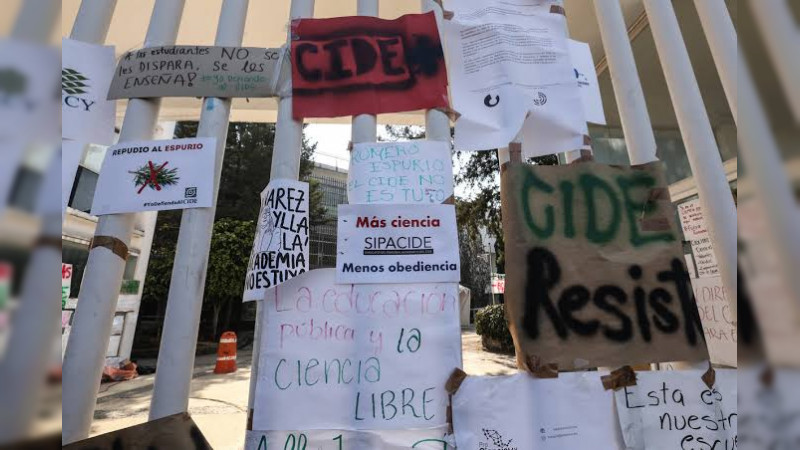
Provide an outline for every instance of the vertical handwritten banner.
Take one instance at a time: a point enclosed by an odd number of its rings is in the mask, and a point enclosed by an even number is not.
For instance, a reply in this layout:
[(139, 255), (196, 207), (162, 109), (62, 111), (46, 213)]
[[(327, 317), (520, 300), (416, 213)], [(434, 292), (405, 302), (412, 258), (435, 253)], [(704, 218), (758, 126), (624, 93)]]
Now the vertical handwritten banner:
[(261, 207), (252, 251), (248, 264), (243, 297), (243, 301), (255, 301), (263, 299), (266, 290), (308, 270), (309, 248), (309, 225), (308, 221), (309, 201), (309, 183), (280, 179), (271, 181), (261, 194)]
[(445, 425), (448, 397), (444, 387), (451, 372), (461, 365), (457, 283), (363, 285), (335, 284), (335, 269), (319, 269), (298, 276), (266, 292), (260, 364), (256, 392), (256, 403), (253, 424), (254, 430), (307, 430), (311, 429), (378, 430), (440, 427)]
[(351, 154), (348, 181), (348, 201), (352, 204), (382, 204), (386, 203), (403, 204), (443, 203), (453, 195), (453, 186), (452, 163), (449, 143), (433, 141), (418, 140), (406, 142), (366, 143), (355, 145)]
[(702, 322), (710, 357), (713, 363), (722, 364), (735, 367), (737, 363), (737, 345), (738, 337), (736, 321), (730, 310), (730, 304), (720, 276), (691, 279), (700, 317)]
[(737, 371), (716, 369), (716, 384), (711, 388), (707, 387), (701, 379), (703, 371), (666, 371), (637, 373), (637, 385), (624, 388), (614, 393), (623, 437), (628, 450), (717, 449), (737, 449)]

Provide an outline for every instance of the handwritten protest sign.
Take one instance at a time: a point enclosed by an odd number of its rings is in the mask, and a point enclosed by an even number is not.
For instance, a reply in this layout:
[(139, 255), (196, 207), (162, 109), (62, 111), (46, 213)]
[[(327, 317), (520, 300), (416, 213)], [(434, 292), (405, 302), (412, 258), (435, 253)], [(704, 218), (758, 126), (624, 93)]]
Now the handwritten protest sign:
[(674, 211), (666, 186), (662, 166), (658, 164), (630, 167), (611, 166), (589, 163), (560, 166), (538, 166), (510, 162), (503, 166), (501, 184), (506, 262), (506, 303), (520, 367), (534, 371), (542, 364), (557, 364), (559, 369), (582, 368), (681, 360), (694, 361), (708, 358), (702, 328), (684, 263)]
[(267, 291), (255, 403), (268, 406), (255, 408), (253, 430), (298, 430), (321, 429), (358, 430), (428, 428), (443, 426), (446, 422), (447, 395), (444, 386), (451, 372), (461, 365), (457, 283), (363, 285), (337, 284), (333, 268), (309, 271)]
[(245, 282), (243, 301), (255, 301), (263, 299), (266, 290), (308, 270), (309, 248), (309, 225), (308, 221), (309, 201), (309, 183), (283, 179), (271, 180), (261, 194), (261, 208), (252, 251), (249, 260)]
[(295, 119), (307, 117), (334, 117), (361, 114), (377, 114), (448, 106), (447, 95), (447, 76), (441, 43), (434, 13), (422, 14), (408, 14), (394, 20), (387, 20), (371, 17), (340, 17), (325, 19), (300, 19), (292, 22), (291, 35), (293, 115)]
[(699, 199), (695, 199), (678, 205), (679, 217), (685, 238), (690, 241), (698, 275), (700, 277), (711, 277), (719, 275), (719, 268), (706, 224), (701, 204)]
[(408, 142), (392, 142), (356, 144), (351, 152), (348, 185), (348, 200), (350, 204), (370, 204), (387, 203), (402, 204), (413, 203), (432, 204), (441, 203), (453, 196), (453, 177), (450, 147), (446, 142), (417, 140)]
[(361, 449), (380, 450), (447, 450), (452, 448), (445, 436), (447, 432), (446, 426), (428, 429), (354, 431), (350, 430), (313, 430), (297, 432), (285, 431), (247, 431), (245, 446), (245, 450), (268, 450), (273, 448), (292, 450), (312, 449), (319, 450)]
[(73, 266), (70, 264), (66, 264), (62, 263), (62, 275), (61, 294), (62, 310), (66, 308), (67, 302), (70, 297), (72, 277), (73, 275)]
[(614, 417), (614, 401), (612, 392), (604, 390), (599, 373), (565, 373), (554, 379), (536, 379), (526, 374), (507, 376), (468, 376), (461, 384), (452, 400), (454, 432), (457, 448), (495, 450), (578, 449), (617, 449), (621, 447), (616, 431), (618, 426)]
[(281, 56), (281, 49), (274, 48), (202, 46), (163, 46), (145, 48), (128, 52), (123, 55), (115, 72), (108, 95), (108, 99), (166, 97), (217, 97), (221, 98), (242, 97), (271, 97), (275, 95), (274, 81)]
[(337, 281), (341, 283), (390, 283), (455, 282), (460, 281), (460, 261), (458, 247), (455, 208), (451, 205), (404, 205), (401, 209), (394, 205), (340, 205), (338, 211)]
[(730, 308), (730, 303), (724, 286), (720, 277), (713, 277), (695, 278), (691, 281), (704, 331), (710, 357), (713, 363), (735, 366), (737, 365), (737, 324)]
[(696, 449), (737, 449), (737, 375), (735, 370), (716, 369), (716, 383), (710, 389), (701, 379), (703, 371), (666, 371), (637, 373), (637, 384), (615, 392), (615, 399), (626, 450), (649, 450)]
[(216, 138), (193, 138), (169, 140), (125, 142), (111, 147), (107, 150), (100, 172), (91, 211), (93, 215), (161, 210), (208, 207), (212, 205)]
[(114, 67), (114, 47), (90, 44), (84, 42), (63, 38), (62, 44), (61, 94), (62, 98), (61, 112), (62, 120), (62, 138), (77, 140), (98, 144), (109, 145), (114, 141), (115, 102), (106, 99)]

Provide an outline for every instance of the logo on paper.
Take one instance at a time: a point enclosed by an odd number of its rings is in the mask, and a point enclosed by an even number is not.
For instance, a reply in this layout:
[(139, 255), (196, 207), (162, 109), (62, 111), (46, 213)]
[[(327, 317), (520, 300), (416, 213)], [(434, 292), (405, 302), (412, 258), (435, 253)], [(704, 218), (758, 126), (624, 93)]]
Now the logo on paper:
[(533, 100), (533, 104), (536, 106), (542, 106), (546, 104), (548, 99), (547, 100), (547, 96), (543, 93), (542, 92), (538, 92), (536, 97)]
[(500, 100), (499, 95), (495, 95), (494, 100), (492, 98), (491, 94), (487, 94), (485, 98), (484, 99), (484, 105), (491, 108), (496, 106), (499, 104)]
[(65, 106), (70, 108), (77, 109), (88, 112), (96, 102), (90, 98), (81, 97), (88, 95), (91, 87), (88, 83), (90, 79), (80, 72), (74, 69), (67, 68), (63, 68), (61, 76), (62, 100)]
[[(164, 188), (177, 184), (180, 179), (178, 175), (178, 168), (167, 168), (168, 162), (161, 164), (153, 163), (153, 161), (148, 161), (148, 163), (134, 171), (128, 172), (134, 175), (134, 184), (138, 189), (137, 193), (141, 194), (145, 188), (149, 187), (152, 190), (160, 191)], [(190, 191), (187, 189), (186, 194)], [(196, 197), (196, 187), (195, 190)]]
[(512, 447), (511, 444), (513, 439), (504, 440), (502, 434), (493, 429), (482, 429), (483, 435), (490, 442), (479, 442), (479, 450), (518, 450), (518, 447)]

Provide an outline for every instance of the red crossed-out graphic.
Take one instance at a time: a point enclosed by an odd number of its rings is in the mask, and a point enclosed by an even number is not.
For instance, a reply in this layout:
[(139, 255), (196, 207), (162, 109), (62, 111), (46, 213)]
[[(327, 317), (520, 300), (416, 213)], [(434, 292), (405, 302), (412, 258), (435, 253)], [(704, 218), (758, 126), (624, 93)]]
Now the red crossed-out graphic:
[(151, 183), (158, 192), (162, 189), (157, 180), (158, 175), (165, 167), (168, 163), (168, 161), (163, 164), (159, 167), (155, 168), (152, 161), (148, 161), (149, 169), (149, 177), (145, 182), (140, 188), (137, 193), (141, 194), (145, 187), (146, 187)]

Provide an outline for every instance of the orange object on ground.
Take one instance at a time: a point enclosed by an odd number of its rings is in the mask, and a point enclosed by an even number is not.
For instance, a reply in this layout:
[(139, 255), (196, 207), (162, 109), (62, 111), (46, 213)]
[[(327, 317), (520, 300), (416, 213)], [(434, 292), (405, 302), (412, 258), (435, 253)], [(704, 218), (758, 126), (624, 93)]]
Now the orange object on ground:
[(231, 373), (237, 371), (236, 362), (237, 347), (236, 349), (237, 338), (235, 333), (229, 331), (222, 334), (219, 343), (214, 373), (218, 374)]

